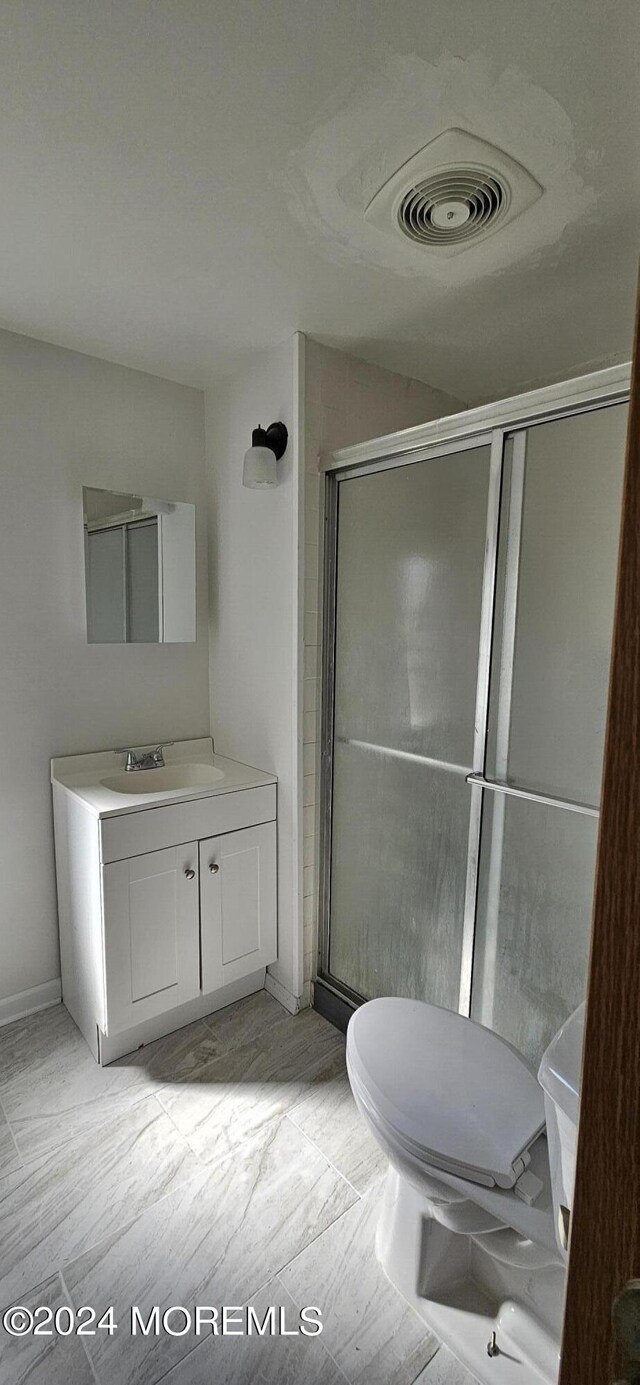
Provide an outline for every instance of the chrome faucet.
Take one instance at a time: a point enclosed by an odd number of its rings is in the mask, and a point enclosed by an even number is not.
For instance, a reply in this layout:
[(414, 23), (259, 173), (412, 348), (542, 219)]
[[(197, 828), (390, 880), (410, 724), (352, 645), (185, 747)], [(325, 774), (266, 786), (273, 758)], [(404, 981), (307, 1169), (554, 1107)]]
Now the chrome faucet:
[(173, 742), (165, 742), (157, 745), (153, 750), (144, 752), (139, 755), (131, 748), (120, 747), (116, 749), (115, 753), (122, 753), (126, 755), (125, 772), (134, 772), (162, 768), (165, 763), (163, 753), (164, 747), (175, 744)]

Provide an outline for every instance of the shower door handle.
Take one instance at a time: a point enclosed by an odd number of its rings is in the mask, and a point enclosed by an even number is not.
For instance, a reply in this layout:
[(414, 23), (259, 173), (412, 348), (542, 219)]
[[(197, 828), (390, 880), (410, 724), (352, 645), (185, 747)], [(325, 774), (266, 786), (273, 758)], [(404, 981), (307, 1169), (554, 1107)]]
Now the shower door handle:
[(505, 781), (489, 779), (480, 773), (472, 772), (466, 776), (466, 782), (472, 786), (477, 786), (497, 793), (530, 801), (547, 806), (564, 808), (587, 816), (599, 817), (599, 809), (594, 806), (531, 790), (521, 788)]

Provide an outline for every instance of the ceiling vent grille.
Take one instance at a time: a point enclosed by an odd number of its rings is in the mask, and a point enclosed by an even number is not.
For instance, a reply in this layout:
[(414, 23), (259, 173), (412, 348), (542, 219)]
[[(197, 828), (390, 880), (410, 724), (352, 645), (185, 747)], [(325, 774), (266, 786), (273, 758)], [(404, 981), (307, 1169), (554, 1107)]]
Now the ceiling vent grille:
[(462, 130), (452, 129), (440, 134), (393, 174), (371, 199), (364, 213), (366, 221), (389, 234), (401, 234), (413, 243), (417, 254), (432, 251), (444, 256), (455, 254), (484, 239), (516, 218), (542, 195), (543, 189), (527, 170), (503, 151)]
[(398, 221), (401, 229), (408, 238), (422, 244), (437, 246), (464, 242), (495, 225), (509, 206), (510, 191), (504, 180), (470, 168), (466, 169), (455, 168), (431, 176), (408, 190), (403, 197), (398, 210)]

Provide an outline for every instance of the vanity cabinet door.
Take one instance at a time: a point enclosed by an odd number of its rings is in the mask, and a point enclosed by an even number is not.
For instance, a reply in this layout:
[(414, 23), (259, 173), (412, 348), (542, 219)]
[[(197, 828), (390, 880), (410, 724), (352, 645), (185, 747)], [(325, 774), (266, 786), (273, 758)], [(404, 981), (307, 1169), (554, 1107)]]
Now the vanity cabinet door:
[(103, 867), (103, 907), (107, 1034), (113, 1034), (141, 1023), (194, 998), (200, 991), (199, 934), (198, 844), (194, 842), (114, 862)]
[(205, 994), (271, 964), (277, 957), (276, 848), (276, 823), (268, 823), (200, 841), (201, 942), (202, 990)]

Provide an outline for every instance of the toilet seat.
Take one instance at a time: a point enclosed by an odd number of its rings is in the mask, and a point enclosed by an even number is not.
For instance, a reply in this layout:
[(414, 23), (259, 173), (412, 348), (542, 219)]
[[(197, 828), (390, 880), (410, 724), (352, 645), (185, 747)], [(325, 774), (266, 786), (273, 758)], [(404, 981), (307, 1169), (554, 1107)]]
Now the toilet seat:
[(351, 1018), (347, 1033), (347, 1064), (350, 1078), (361, 1100), (401, 1147), (420, 1162), (488, 1187), (512, 1188), (529, 1163), (529, 1148), (545, 1126), (543, 1093), (525, 1059), (497, 1034), (456, 1013), (420, 1001), (384, 997), (365, 1003)]

